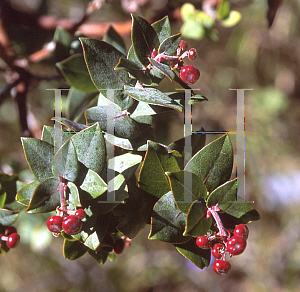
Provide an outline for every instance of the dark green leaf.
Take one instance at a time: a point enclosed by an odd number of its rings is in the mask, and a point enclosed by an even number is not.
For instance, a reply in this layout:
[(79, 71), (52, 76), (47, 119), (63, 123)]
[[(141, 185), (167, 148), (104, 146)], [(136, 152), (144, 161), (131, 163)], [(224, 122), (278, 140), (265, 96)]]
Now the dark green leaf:
[(127, 55), (127, 59), (135, 63), (138, 68), (141, 69), (145, 68), (143, 64), (141, 63), (137, 57), (133, 47), (132, 45), (129, 50)]
[(182, 110), (182, 106), (170, 98), (159, 90), (155, 88), (147, 87), (149, 88), (143, 88), (141, 89), (125, 85), (124, 87), (127, 93), (135, 99), (139, 101), (145, 102), (150, 104), (162, 106), (171, 108), (176, 109), (176, 110), (181, 112)]
[(158, 62), (153, 59), (150, 59), (150, 63), (151, 63), (153, 69), (164, 75), (168, 77), (171, 82), (174, 79), (175, 75), (173, 71), (171, 69), (169, 65), (163, 64)]
[[(140, 133), (140, 129), (136, 121), (130, 118), (126, 113), (122, 112), (118, 106), (107, 100), (107, 106), (99, 106), (90, 108), (86, 110), (85, 114), (88, 124), (99, 122), (101, 129), (105, 131), (107, 130), (108, 119), (114, 127), (114, 131), (115, 135), (121, 138), (132, 139), (137, 138)], [(111, 111), (107, 110), (111, 108)]]
[(118, 50), (125, 55), (126, 55), (126, 49), (124, 41), (122, 38), (116, 31), (112, 26), (110, 26), (106, 34), (103, 39), (103, 41), (104, 41), (115, 47)]
[(77, 241), (70, 241), (66, 239), (64, 241), (63, 249), (63, 253), (64, 257), (70, 260), (75, 260), (79, 258), (85, 254), (87, 252), (88, 248), (80, 242), (76, 240)]
[(196, 239), (193, 238), (187, 242), (183, 244), (174, 245), (178, 251), (180, 253), (195, 265), (201, 269), (205, 268), (203, 267), (208, 267), (210, 263), (211, 253), (210, 249), (203, 249), (199, 248), (196, 244)]
[(207, 198), (207, 191), (205, 186), (198, 176), (192, 173), (184, 171), (177, 171), (175, 172), (168, 172), (166, 173), (169, 179), (170, 184), (173, 195), (178, 209), (185, 213), (187, 213), (191, 205), (195, 200), (199, 200), (201, 198)]
[(16, 196), (16, 200), (21, 204), (27, 206), (29, 205), (31, 198), (33, 195), (35, 189), (39, 184), (41, 182), (37, 181), (31, 182), (33, 183), (28, 184), (19, 190)]
[(18, 190), (17, 189), (17, 183), (18, 175), (12, 174), (8, 175), (0, 172), (0, 197), (2, 193), (4, 195), (2, 199), (3, 200), (3, 204), (5, 203), (6, 205), (15, 201), (15, 197)]
[(179, 45), (181, 34), (182, 33), (178, 33), (178, 34), (171, 36), (164, 40), (161, 44), (159, 48), (158, 53), (164, 53), (169, 56), (171, 56), (175, 54)]
[(108, 257), (109, 253), (109, 252), (102, 249), (98, 249), (96, 252), (91, 250), (88, 250), (88, 252), (99, 264), (103, 265), (106, 261)]
[(181, 170), (180, 169), (177, 162), (178, 155), (180, 154), (175, 151), (168, 153), (168, 150), (164, 147), (152, 141), (148, 141), (147, 146), (147, 152), (142, 166), (140, 171), (139, 180), (139, 187), (143, 190), (149, 193), (158, 198), (170, 191), (170, 188), (167, 176), (166, 176), (165, 172)]
[(152, 24), (152, 26), (156, 32), (158, 36), (159, 40), (160, 44), (161, 43), (167, 38), (171, 36), (171, 28), (168, 16), (166, 16), (160, 20), (157, 21)]
[[(62, 124), (72, 130), (76, 132), (78, 132), (88, 128), (89, 126), (83, 124), (77, 123), (65, 118), (62, 118), (61, 121)], [(66, 134), (67, 138), (71, 138), (74, 133), (68, 132), (62, 133), (65, 134)]]
[(14, 211), (2, 209), (0, 209), (0, 224), (4, 226), (9, 226), (13, 224), (16, 220), (18, 216), (19, 212), (20, 211)]
[(172, 192), (168, 192), (163, 196), (160, 199), (154, 206), (153, 213), (151, 219), (151, 226), (150, 233), (148, 238), (167, 242), (175, 244), (187, 242), (191, 238), (189, 237), (183, 236), (183, 234), (185, 227), (186, 214), (185, 214), (177, 209), (173, 197)]
[(213, 206), (218, 206), (221, 210), (226, 211), (231, 205), (234, 200), (235, 202), (237, 191), (237, 178), (235, 179), (227, 182), (215, 189), (209, 196), (207, 200), (207, 205), (209, 208)]
[(186, 224), (186, 228), (184, 234), (185, 235), (189, 235), (195, 237), (197, 237), (205, 235), (210, 228), (212, 224), (212, 216), (207, 219), (205, 215), (207, 210), (206, 205), (204, 200), (199, 200), (201, 201), (195, 201), (191, 206), (187, 214)]
[(56, 65), (60, 70), (64, 77), (68, 82), (69, 84), (78, 90), (82, 92), (90, 93), (98, 91), (92, 81), (88, 71), (87, 68), (83, 55), (79, 54), (75, 54), (64, 60), (58, 63), (56, 63)]
[(233, 164), (233, 151), (231, 143), (228, 135), (225, 135), (207, 145), (198, 152), (192, 158), (187, 164), (185, 168), (186, 171), (192, 172), (199, 176), (204, 183), (210, 193), (214, 189), (225, 182), (230, 178), (232, 170)]
[(56, 208), (60, 203), (59, 185), (59, 181), (57, 177), (50, 177), (40, 182), (35, 189), (33, 195), (26, 211), (27, 212), (35, 210), (40, 209), (38, 212), (47, 212), (54, 211)]
[(54, 146), (44, 141), (32, 138), (21, 138), (26, 159), (31, 170), (35, 177), (40, 181), (41, 181), (49, 177), (53, 176), (52, 171), (52, 160), (54, 156)]
[(136, 55), (140, 62), (146, 67), (149, 63), (148, 57), (150, 57), (151, 53), (154, 48), (157, 50), (159, 45), (159, 40), (157, 35), (153, 27), (144, 19), (136, 15), (132, 14), (132, 33), (131, 35), (133, 47)]
[(96, 93), (89, 93), (83, 92), (78, 90), (73, 87), (72, 86), (68, 94), (67, 98), (66, 115), (68, 119), (73, 120), (74, 120), (79, 117), (83, 116), (84, 110), (93, 103), (94, 100), (98, 94), (98, 92)]
[(105, 167), (106, 161), (106, 148), (105, 141), (98, 123), (92, 126), (81, 131), (72, 137), (71, 140), (75, 147), (77, 156), (79, 161), (88, 168), (94, 171), (99, 174), (101, 174)]

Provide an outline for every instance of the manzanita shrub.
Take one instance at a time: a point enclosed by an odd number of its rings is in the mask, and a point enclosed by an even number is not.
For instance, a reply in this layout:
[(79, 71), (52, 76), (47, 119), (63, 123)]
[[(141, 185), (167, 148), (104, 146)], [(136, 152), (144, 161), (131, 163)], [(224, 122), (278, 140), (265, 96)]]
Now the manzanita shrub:
[[(109, 258), (113, 258), (122, 251), (146, 224), (150, 224), (149, 240), (158, 240), (170, 243), (185, 257), (201, 269), (210, 265), (211, 248), (216, 244), (212, 254), (219, 260), (214, 269), (218, 274), (228, 274), (230, 266), (225, 260), (226, 251), (230, 256), (244, 252), (248, 229), (243, 225), (259, 219), (257, 211), (243, 199), (237, 196), (237, 179), (230, 180), (233, 166), (233, 149), (227, 134), (205, 146), (205, 134), (193, 133), (167, 146), (156, 142), (152, 125), (153, 116), (172, 110), (183, 112), (188, 98), (191, 105), (207, 99), (194, 92), (184, 81), (199, 78), (198, 69), (190, 65), (188, 72), (197, 72), (196, 76), (181, 76), (185, 56), (193, 61), (197, 55), (194, 47), (190, 53), (180, 34), (172, 35), (168, 16), (150, 25), (146, 20), (136, 15), (132, 15), (132, 45), (127, 54), (123, 39), (111, 27), (103, 40), (81, 37), (77, 39), (69, 36), (69, 45), (73, 55), (56, 65), (71, 85), (68, 97), (67, 117), (59, 119), (63, 125), (59, 143), (55, 134), (56, 127), (44, 126), (41, 140), (32, 138), (22, 138), (22, 143), (28, 164), (36, 180), (28, 184), (18, 181), (17, 176), (1, 174), (0, 213), (2, 254), (10, 249), (5, 244), (5, 230), (15, 221), (22, 205), (29, 214), (52, 212), (46, 225), (53, 234), (64, 238), (63, 253), (66, 258), (74, 260), (88, 253), (102, 265)], [(157, 87), (164, 77), (181, 85), (184, 89), (174, 92), (163, 92)], [(10, 246), (16, 245), (18, 238), (15, 234), (9, 241)], [(190, 141), (191, 152), (188, 159), (186, 141)], [(244, 243), (242, 247), (236, 246), (233, 237)]]

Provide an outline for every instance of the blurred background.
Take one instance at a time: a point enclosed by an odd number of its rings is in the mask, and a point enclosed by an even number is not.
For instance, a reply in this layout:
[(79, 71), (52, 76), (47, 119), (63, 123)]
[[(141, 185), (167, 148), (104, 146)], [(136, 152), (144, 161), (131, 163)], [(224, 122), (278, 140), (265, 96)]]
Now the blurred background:
[[(300, 126), (300, 0), (284, 0), (279, 8), (270, 30), (266, 16), (268, 8), (268, 0), (232, 0), (231, 8), (240, 12), (242, 17), (238, 24), (229, 28), (216, 23), (217, 37), (214, 41), (204, 38), (197, 40), (184, 38), (190, 48), (196, 48), (199, 56), (196, 61), (185, 61), (198, 67), (202, 75), (194, 86), (209, 100), (193, 106), (193, 130), (198, 130), (202, 127), (207, 131), (236, 131), (236, 92), (228, 88), (252, 88), (252, 91), (245, 91), (246, 167), (246, 199), (254, 202), (253, 206), (261, 214), (261, 220), (249, 224), (250, 233), (247, 248), (243, 254), (230, 260), (232, 271), (226, 277), (215, 274), (211, 267), (201, 270), (197, 268), (178, 253), (170, 244), (149, 241), (147, 237), (149, 230), (148, 226), (132, 241), (132, 245), (113, 261), (108, 261), (102, 266), (87, 255), (73, 262), (63, 258), (61, 238), (54, 238), (47, 228), (45, 223), (50, 214), (30, 215), (21, 212), (16, 224), (22, 239), (20, 246), (0, 258), (0, 292), (38, 291), (49, 292), (64, 291), (68, 292), (87, 291), (115, 292), (218, 292), (233, 291), (258, 292), (271, 291), (276, 292), (299, 291), (300, 283)], [(32, 71), (47, 76), (58, 74), (52, 59), (45, 58), (40, 61), (34, 53), (43, 49), (44, 44), (51, 41), (57, 24), (67, 27), (71, 21), (80, 19), (90, 1), (54, 0), (12, 0), (1, 2), (1, 28), (5, 20), (9, 27), (12, 49), (20, 56), (35, 61), (29, 64)], [(82, 28), (88, 36), (102, 38), (109, 22), (115, 24), (118, 32), (123, 36), (128, 49), (130, 44), (130, 12), (136, 13), (152, 22), (166, 15), (170, 16), (173, 34), (178, 33), (183, 25), (179, 8), (186, 2), (193, 3), (197, 9), (201, 8), (202, 1), (118, 0), (107, 0), (98, 11), (94, 12)], [(23, 153), (20, 138), (24, 133), (20, 127), (18, 108), (14, 98), (2, 98), (0, 108), (0, 168), (4, 173), (19, 173), (21, 180), (29, 182), (32, 178)], [(43, 124), (52, 125), (54, 93), (45, 88), (68, 88), (68, 84), (60, 78), (32, 83), (27, 95), (28, 117), (28, 128), (35, 137), (39, 138)], [(183, 116), (177, 113), (170, 113), (168, 119), (157, 117), (154, 124), (159, 141), (166, 144), (183, 137)], [(9, 79), (4, 62), (0, 59), (0, 88), (4, 89)], [(167, 80), (160, 85), (163, 91), (174, 90), (174, 85)], [(207, 136), (207, 143), (219, 137), (215, 134)], [(29, 21), (26, 17), (33, 14), (37, 20)], [(15, 14), (8, 14), (7, 6), (12, 7)], [(235, 136), (231, 136), (235, 148)]]

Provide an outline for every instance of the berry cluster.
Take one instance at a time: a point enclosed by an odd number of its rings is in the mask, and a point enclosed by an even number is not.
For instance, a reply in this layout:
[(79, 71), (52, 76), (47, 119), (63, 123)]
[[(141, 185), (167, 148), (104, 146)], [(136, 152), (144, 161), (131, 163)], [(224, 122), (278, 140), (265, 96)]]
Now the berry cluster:
[(197, 238), (196, 241), (197, 246), (204, 249), (208, 249), (212, 248), (211, 252), (216, 260), (213, 265), (213, 269), (216, 273), (220, 275), (224, 275), (228, 274), (231, 270), (231, 266), (229, 262), (225, 260), (226, 251), (228, 252), (230, 257), (243, 253), (247, 245), (246, 241), (248, 237), (249, 233), (248, 227), (244, 224), (238, 224), (233, 231), (233, 235), (228, 231), (228, 236), (221, 236), (217, 235), (211, 236), (204, 235)]
[(86, 216), (86, 212), (82, 209), (78, 209), (77, 211), (73, 212), (69, 210), (61, 212), (60, 210), (57, 211), (61, 214), (59, 215), (51, 216), (47, 221), (47, 226), (50, 231), (55, 235), (59, 234), (62, 230), (66, 233), (70, 235), (76, 234), (81, 231), (82, 227), (82, 221)]
[(17, 232), (17, 229), (13, 226), (8, 226), (5, 230), (4, 234), (0, 234), (1, 241), (0, 246), (0, 251), (5, 245), (9, 248), (15, 248), (18, 244), (20, 241), (20, 236)]
[(200, 71), (195, 67), (191, 65), (183, 66), (183, 60), (186, 56), (187, 57), (192, 61), (196, 59), (198, 55), (196, 49), (192, 47), (189, 51), (188, 48), (187, 44), (185, 41), (181, 40), (178, 47), (176, 56), (169, 56), (164, 53), (157, 54), (155, 48), (151, 53), (151, 58), (157, 61), (157, 62), (161, 62), (163, 60), (170, 61), (172, 65), (171, 66), (172, 69), (179, 69), (180, 71), (180, 77), (182, 81), (189, 85), (193, 84), (199, 79), (200, 75)]

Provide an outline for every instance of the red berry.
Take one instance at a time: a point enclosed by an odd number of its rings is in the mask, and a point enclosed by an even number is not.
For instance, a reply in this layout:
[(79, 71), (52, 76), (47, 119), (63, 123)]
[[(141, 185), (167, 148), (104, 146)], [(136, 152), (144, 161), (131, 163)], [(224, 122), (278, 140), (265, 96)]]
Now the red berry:
[(9, 235), (7, 239), (7, 247), (9, 248), (13, 248), (17, 246), (20, 240), (20, 235), (17, 233), (13, 233)]
[(62, 226), (63, 218), (59, 216), (54, 216), (50, 217), (47, 221), (47, 226), (49, 230), (50, 231), (56, 233), (57, 233), (61, 232), (62, 228)]
[(195, 60), (198, 56), (197, 52), (195, 48), (191, 48), (189, 51), (189, 52), (188, 56), (189, 60)]
[(62, 227), (65, 232), (70, 235), (76, 234), (81, 231), (82, 226), (82, 222), (80, 218), (79, 217), (74, 215), (71, 215), (69, 216), (63, 220), (62, 225)]
[(221, 258), (225, 251), (225, 247), (224, 245), (220, 243), (215, 243), (213, 247), (211, 252), (215, 259), (221, 259)]
[(122, 239), (120, 238), (116, 240), (113, 244), (113, 251), (117, 254), (121, 254), (123, 252), (125, 245), (125, 241)]
[(247, 244), (246, 240), (244, 238), (236, 236), (232, 236), (227, 242), (226, 245), (227, 251), (232, 255), (238, 255), (244, 252), (245, 249)]
[(17, 229), (13, 226), (8, 226), (5, 230), (5, 231), (4, 235), (7, 236), (13, 233), (17, 233)]
[(191, 65), (187, 65), (187, 66), (182, 67), (180, 71), (180, 77), (182, 80), (183, 81), (188, 84), (192, 84), (196, 82), (199, 79), (200, 75), (200, 71), (195, 67)]
[(196, 240), (196, 245), (201, 248), (205, 249), (209, 249), (211, 246), (211, 242), (209, 241), (207, 236), (205, 234), (204, 236), (198, 237)]
[(234, 235), (240, 237), (244, 238), (246, 240), (248, 239), (249, 231), (248, 227), (244, 224), (239, 224), (234, 230)]
[(217, 260), (213, 265), (213, 269), (217, 274), (222, 275), (227, 275), (231, 270), (231, 266), (229, 262), (227, 261), (221, 260)]
[(187, 44), (184, 40), (180, 40), (179, 47), (183, 48), (181, 49), (185, 51), (189, 48), (188, 47)]
[(84, 210), (82, 209), (78, 209), (75, 213), (74, 215), (80, 218), (81, 220), (85, 218), (86, 216), (86, 214)]

